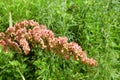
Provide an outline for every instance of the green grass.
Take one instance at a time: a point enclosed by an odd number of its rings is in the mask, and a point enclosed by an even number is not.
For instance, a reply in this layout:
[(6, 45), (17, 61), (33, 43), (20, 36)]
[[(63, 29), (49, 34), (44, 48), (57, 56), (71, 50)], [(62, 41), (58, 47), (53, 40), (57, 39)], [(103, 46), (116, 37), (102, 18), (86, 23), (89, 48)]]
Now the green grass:
[(54, 32), (56, 36), (67, 36), (69, 39), (69, 41), (74, 41), (78, 43), (78, 44), (82, 46), (83, 50), (85, 50), (88, 56), (91, 57), (95, 58), (98, 63), (98, 67), (90, 67), (74, 60), (75, 59), (72, 59), (68, 61), (57, 56), (53, 55), (53, 53), (49, 52), (45, 52), (44, 50), (38, 49), (33, 49), (34, 55), (35, 56), (31, 56), (31, 55), (26, 57), (20, 54), (18, 54), (11, 52), (12, 56), (10, 55), (6, 55), (1, 50), (0, 55), (0, 79), (3, 80), (21, 80), (25, 78), (27, 80), (119, 80), (120, 78), (120, 1), (118, 0), (46, 0), (1, 0), (0, 3), (0, 32), (4, 31), (8, 28), (9, 24), (9, 12), (13, 13), (12, 14), (13, 24), (20, 21), (27, 19), (32, 19), (40, 23), (45, 25)]

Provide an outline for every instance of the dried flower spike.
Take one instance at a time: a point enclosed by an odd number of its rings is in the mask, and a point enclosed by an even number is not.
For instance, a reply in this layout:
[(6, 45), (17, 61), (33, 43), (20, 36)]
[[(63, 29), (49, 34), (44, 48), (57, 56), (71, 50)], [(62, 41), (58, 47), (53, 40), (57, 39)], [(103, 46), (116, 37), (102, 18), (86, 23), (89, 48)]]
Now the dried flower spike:
[[(36, 22), (32, 20), (24, 20), (24, 21), (17, 23), (12, 27), (10, 27), (4, 32), (6, 33), (1, 32), (0, 35), (0, 45), (2, 45), (5, 51), (9, 50), (7, 48), (8, 46), (14, 48), (19, 52), (20, 52), (24, 51), (25, 55), (29, 54), (29, 53), (31, 49), (31, 48), (36, 47), (34, 46), (38, 44), (41, 45), (42, 49), (50, 50), (54, 52), (54, 53), (62, 56), (67, 59), (70, 59), (70, 56), (73, 55), (76, 60), (80, 60), (83, 63), (94, 66), (98, 66), (97, 65), (96, 61), (92, 58), (91, 59), (87, 57), (86, 53), (82, 50), (81, 45), (80, 47), (77, 43), (73, 42), (70, 42), (70, 43), (66, 40), (68, 40), (67, 37), (55, 37), (53, 32), (50, 30), (46, 29), (46, 26), (42, 25), (39, 25), (38, 22)], [(30, 47), (29, 45), (34, 45)]]

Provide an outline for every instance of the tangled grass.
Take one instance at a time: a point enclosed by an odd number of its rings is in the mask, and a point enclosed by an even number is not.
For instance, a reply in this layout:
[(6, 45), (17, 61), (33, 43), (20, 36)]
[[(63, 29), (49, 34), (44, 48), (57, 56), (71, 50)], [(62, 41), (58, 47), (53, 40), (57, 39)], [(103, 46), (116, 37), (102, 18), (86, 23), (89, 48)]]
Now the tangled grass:
[[(46, 24), (47, 28), (51, 30), (55, 33), (56, 37), (60, 36), (64, 36), (68, 37), (68, 42), (74, 41), (81, 45), (83, 50), (86, 52), (88, 57), (94, 57), (97, 62), (99, 63), (97, 68), (96, 66), (96, 68), (89, 67), (83, 64), (72, 59), (68, 60), (65, 60), (54, 55), (53, 52), (47, 52), (41, 49), (39, 49), (35, 48), (30, 51), (31, 55), (24, 56), (19, 54), (19, 55), (15, 52), (9, 52), (12, 54), (5, 54), (1, 49), (0, 56), (0, 79), (3, 80), (11, 80), (15, 79), (19, 80), (23, 79), (30, 80), (42, 80), (40, 79), (49, 80), (83, 80), (119, 80), (120, 78), (120, 22), (120, 13), (119, 15), (120, 9), (120, 4), (119, 0), (100, 0), (102, 1), (94, 0), (54, 0), (56, 1), (51, 0), (47, 1), (43, 0), (9, 0), (11, 1), (5, 0), (1, 0), (0, 5), (0, 32), (4, 32), (8, 27), (9, 23), (8, 22), (8, 14), (11, 10), (14, 25), (17, 22), (22, 21), (25, 19), (29, 20), (33, 19), (41, 24)], [(47, 54), (47, 53), (51, 53), (52, 54)]]

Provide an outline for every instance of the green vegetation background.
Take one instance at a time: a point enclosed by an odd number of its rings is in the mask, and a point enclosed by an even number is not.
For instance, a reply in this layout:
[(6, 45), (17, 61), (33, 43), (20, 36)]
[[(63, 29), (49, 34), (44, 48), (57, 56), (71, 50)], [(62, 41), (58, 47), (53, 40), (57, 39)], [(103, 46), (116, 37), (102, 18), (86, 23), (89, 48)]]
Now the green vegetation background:
[(32, 49), (31, 54), (32, 55), (24, 56), (24, 54), (18, 54), (15, 52), (9, 52), (9, 54), (5, 54), (0, 48), (0, 80), (120, 80), (120, 1), (118, 0), (0, 0), (0, 32), (4, 31), (8, 28), (9, 24), (8, 17), (9, 19), (9, 17), (8, 13), (11, 12), (12, 14), (13, 23), (15, 24), (17, 22), (27, 19), (27, 20), (32, 19), (42, 24), (46, 25), (48, 29), (50, 29), (54, 32), (56, 36), (67, 36), (69, 39), (69, 41), (74, 41), (78, 43), (78, 44), (82, 46), (83, 50), (85, 50), (88, 56), (89, 57), (93, 57), (98, 63), (98, 67), (90, 67), (78, 61), (76, 61), (72, 58), (68, 61), (55, 55), (51, 52), (45, 52), (44, 50), (38, 49)]

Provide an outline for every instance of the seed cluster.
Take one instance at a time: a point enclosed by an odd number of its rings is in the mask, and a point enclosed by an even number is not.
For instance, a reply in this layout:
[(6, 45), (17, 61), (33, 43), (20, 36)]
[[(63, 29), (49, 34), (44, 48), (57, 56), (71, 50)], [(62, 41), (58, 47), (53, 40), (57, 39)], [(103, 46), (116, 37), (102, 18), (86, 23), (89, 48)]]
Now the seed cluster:
[[(14, 49), (19, 53), (22, 53), (20, 52), (24, 51), (25, 55), (29, 54), (30, 51), (32, 47), (34, 47), (38, 44), (43, 48), (41, 49), (45, 49), (49, 51), (49, 50), (54, 52), (56, 54), (62, 56), (66, 59), (70, 59), (70, 56), (73, 55), (76, 60), (79, 60), (84, 63), (89, 65), (96, 66), (97, 66), (97, 65), (96, 61), (92, 58), (91, 59), (87, 57), (85, 52), (82, 49), (77, 43), (73, 42), (68, 43), (68, 38), (66, 37), (55, 37), (53, 32), (50, 30), (46, 29), (46, 26), (42, 25), (39, 25), (39, 23), (32, 20), (24, 20), (24, 21), (16, 23), (13, 27), (11, 26), (4, 32), (6, 33), (0, 32), (0, 44), (6, 52), (7, 50), (8, 52), (8, 47), (10, 47)], [(28, 45), (32, 45), (31, 47)]]

